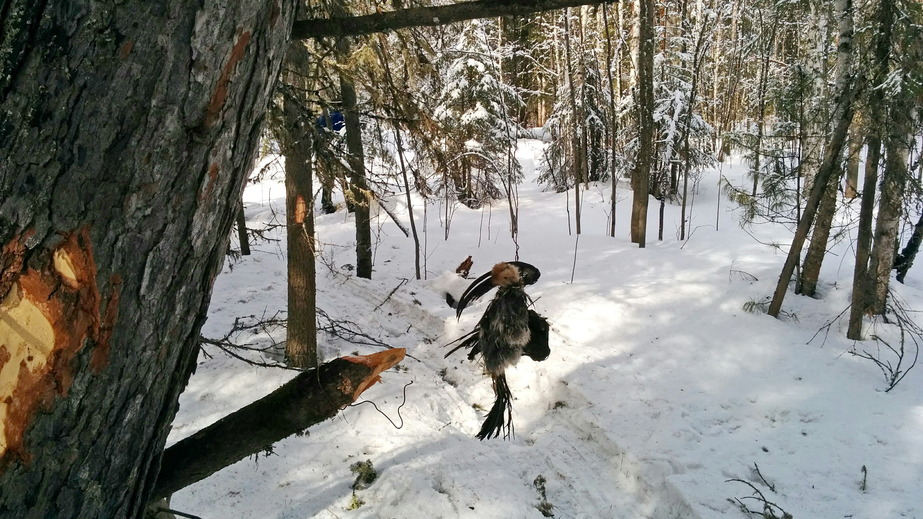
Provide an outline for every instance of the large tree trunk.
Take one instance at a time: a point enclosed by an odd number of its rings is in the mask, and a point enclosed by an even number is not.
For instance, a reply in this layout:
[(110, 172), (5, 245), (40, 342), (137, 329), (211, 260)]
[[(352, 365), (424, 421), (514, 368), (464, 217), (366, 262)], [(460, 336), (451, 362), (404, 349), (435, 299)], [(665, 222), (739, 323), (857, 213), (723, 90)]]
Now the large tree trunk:
[(631, 242), (643, 248), (646, 244), (646, 233), (650, 186), (650, 175), (653, 153), (654, 127), (653, 112), (654, 102), (653, 79), (654, 41), (654, 0), (639, 0), (638, 47), (638, 92), (637, 107), (639, 134), (639, 145), (631, 180), (632, 191)]
[[(226, 250), (235, 210), (256, 150), (265, 111), (290, 33), (295, 0), (247, 0), (207, 3), (117, 2), (8, 0), (0, 10), (0, 143), (0, 413), (0, 518), (106, 518), (139, 517), (148, 499), (178, 398), (195, 366), (199, 334), (213, 283)], [(527, 2), (535, 10), (555, 2)]]
[(245, 0), (229, 3), (164, 3), (133, 0), (103, 5), (96, 1), (40, 2), (7, 1), (0, 13), (4, 50), (0, 55), (0, 269), (0, 501), (0, 518), (115, 518), (139, 516), (147, 501), (179, 395), (195, 365), (199, 332), (206, 313), (213, 280), (221, 265), (240, 196), (256, 150), (266, 102), (274, 84), (290, 30), (293, 0)]
[(308, 57), (303, 41), (291, 42), (286, 55), (286, 67), (290, 70), (284, 75), (286, 84), (292, 88), (286, 89), (282, 117), (282, 152), (285, 158), (287, 264), (287, 310), (286, 361), (289, 365), (300, 368), (317, 367), (316, 290), (314, 240), (314, 208), (311, 160), (313, 147), (310, 126), (313, 122), (312, 114), (307, 112), (307, 102), (303, 94), (307, 88), (302, 79), (307, 75)]

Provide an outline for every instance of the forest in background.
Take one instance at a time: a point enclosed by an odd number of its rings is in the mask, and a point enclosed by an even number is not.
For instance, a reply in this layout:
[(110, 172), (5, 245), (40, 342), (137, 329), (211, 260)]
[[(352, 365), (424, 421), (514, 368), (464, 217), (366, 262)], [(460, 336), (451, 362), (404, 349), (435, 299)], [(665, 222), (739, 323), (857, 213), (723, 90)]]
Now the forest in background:
[[(443, 200), (446, 238), (450, 232), (453, 203), (476, 208), (489, 201), (502, 201), (510, 213), (513, 242), (517, 232), (517, 186), (522, 174), (515, 158), (516, 139), (537, 126), (549, 142), (542, 179), (553, 191), (574, 193), (568, 211), (574, 234), (581, 234), (581, 191), (592, 182), (611, 182), (614, 194), (620, 179), (631, 182), (632, 221), (619, 224), (610, 217), (609, 235), (626, 226), (633, 242), (644, 248), (650, 221), (663, 241), (665, 204), (679, 204), (683, 217), (676, 239), (684, 240), (689, 232), (686, 211), (700, 171), (721, 161), (733, 150), (743, 155), (749, 166), (751, 185), (724, 184), (726, 194), (746, 208), (746, 224), (765, 220), (789, 223), (795, 232), (776, 291), (765, 311), (776, 317), (792, 280), (797, 293), (815, 296), (829, 241), (845, 239), (848, 229), (858, 227), (849, 338), (861, 339), (862, 316), (888, 313), (887, 290), (894, 268), (900, 281), (911, 266), (923, 234), (920, 197), (923, 84), (923, 9), (917, 1), (668, 1), (642, 0), (568, 8), (525, 16), (482, 19), (436, 28), (423, 27), (341, 40), (317, 38), (291, 44), (274, 123), (284, 154), (309, 167), (320, 181), (321, 207), (331, 212), (330, 190), (341, 186), (357, 216), (357, 275), (371, 277), (368, 201), (399, 191)], [(386, 7), (377, 2), (324, 1), (303, 6), (311, 17), (374, 13)], [(419, 236), (410, 228), (417, 245), (416, 272), (420, 278)], [(847, 221), (834, 218), (843, 207), (850, 207)]]
[[(179, 470), (163, 449), (180, 394), (194, 369), (204, 315), (249, 168), (267, 119), (286, 161), (290, 323), (288, 360), (297, 367), (315, 364), (311, 208), (317, 174), (322, 206), (332, 184), (345, 191), (356, 221), (356, 275), (371, 277), (369, 214), (376, 197), (395, 190), (445, 199), (444, 230), (449, 234), (453, 203), (474, 207), (500, 198), (509, 210), (514, 244), (517, 236), (517, 166), (512, 143), (527, 128), (541, 125), (551, 138), (543, 180), (553, 189), (571, 193), (573, 233), (581, 233), (581, 198), (588, 182), (626, 179), (632, 186), (631, 241), (644, 247), (652, 201), (686, 207), (700, 169), (736, 147), (749, 156), (753, 185), (725, 187), (757, 219), (787, 220), (796, 229), (768, 314), (777, 316), (793, 275), (799, 292), (812, 294), (829, 240), (843, 236), (836, 209), (858, 195), (856, 257), (849, 337), (860, 340), (864, 315), (892, 315), (887, 296), (891, 271), (910, 268), (923, 225), (912, 225), (918, 212), (921, 6), (908, 0), (813, 2), (659, 3), (648, 0), (585, 7), (562, 0), (442, 3), (428, 7), (404, 0), (381, 3), (242, 0), (231, 5), (158, 5), (130, 0), (113, 4), (81, 0), (62, 5), (19, 0), (0, 8), (0, 290), (4, 336), (23, 346), (4, 360), (3, 443), (0, 447), (0, 512), (18, 516), (135, 517)], [(394, 352), (358, 367), (347, 359), (322, 365), (323, 372), (356, 381), (373, 380), (404, 353)], [(309, 387), (294, 394), (316, 394), (323, 377), (300, 377)], [(459, 6), (445, 21), (427, 13)], [(220, 465), (239, 453), (208, 457)], [(368, 165), (392, 165), (386, 176)], [(177, 464), (201, 476), (202, 466)], [(610, 234), (626, 226), (611, 218)], [(688, 234), (684, 215), (678, 237)]]

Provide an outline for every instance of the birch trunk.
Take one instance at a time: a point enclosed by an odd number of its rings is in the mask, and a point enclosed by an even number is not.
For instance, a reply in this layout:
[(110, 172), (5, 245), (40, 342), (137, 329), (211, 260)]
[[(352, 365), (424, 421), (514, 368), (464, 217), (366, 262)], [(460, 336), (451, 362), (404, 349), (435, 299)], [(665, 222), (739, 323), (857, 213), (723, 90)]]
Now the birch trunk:
[[(835, 126), (806, 204), (785, 263), (768, 310), (769, 316), (778, 317), (787, 288), (800, 257), (801, 250), (812, 225), (826, 187), (840, 170), (839, 163), (853, 115), (853, 102), (855, 95), (852, 78), (852, 58), (851, 49), (852, 29), (851, 14), (842, 18), (840, 22), (840, 38), (837, 62), (837, 81), (835, 85), (836, 105), (834, 112)], [(837, 0), (837, 13), (852, 13), (851, 0)]]

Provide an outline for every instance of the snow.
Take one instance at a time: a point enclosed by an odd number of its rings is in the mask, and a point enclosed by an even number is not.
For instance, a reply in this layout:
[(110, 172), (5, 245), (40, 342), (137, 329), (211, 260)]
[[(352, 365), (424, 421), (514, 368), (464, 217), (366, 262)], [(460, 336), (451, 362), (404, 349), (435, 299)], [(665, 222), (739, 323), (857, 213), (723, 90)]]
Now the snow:
[[(514, 259), (505, 201), (477, 212), (460, 206), (453, 213), (448, 242), (438, 216), (446, 213), (434, 200), (424, 224), (421, 199), (414, 199), (418, 228), (426, 230), (427, 281), (413, 280), (413, 245), (382, 212), (372, 227), (377, 236), (373, 280), (354, 278), (353, 221), (344, 211), (317, 217), (319, 306), (331, 319), (348, 320), (378, 342), (407, 349), (408, 357), (340, 415), (274, 445), (271, 454), (245, 459), (174, 495), (170, 508), (205, 518), (541, 518), (540, 505), (559, 518), (747, 518), (738, 501), (762, 513), (754, 488), (795, 518), (923, 518), (923, 368), (913, 371), (889, 393), (877, 366), (848, 352), (855, 344), (845, 339), (845, 316), (832, 322), (849, 304), (853, 254), (847, 240), (834, 246), (822, 272), (820, 300), (787, 294), (781, 320), (742, 309), (772, 294), (785, 254), (765, 244), (791, 242), (791, 229), (764, 223), (744, 231), (737, 223), (735, 206), (718, 195), (719, 174), (745, 186), (742, 165), (726, 164), (703, 175), (694, 199), (691, 238), (676, 241), (679, 207), (667, 206), (664, 242), (656, 242), (657, 210), (651, 210), (647, 248), (640, 249), (627, 239), (631, 192), (624, 183), (617, 188), (617, 238), (606, 237), (609, 187), (597, 184), (586, 192), (580, 240), (568, 233), (567, 195), (544, 192), (531, 180), (520, 186), (519, 258), (541, 269), (541, 281), (528, 288), (537, 311), (552, 321), (551, 356), (540, 364), (525, 358), (507, 374), (513, 392), (515, 437), (510, 441), (474, 439), (493, 396), (489, 379), (460, 351), (445, 360), (446, 344), (473, 328), (487, 299), (469, 307), (458, 322), (444, 295), (459, 295), (469, 283), (452, 272), (469, 255), (473, 256), (472, 279), (499, 261)], [(185, 394), (169, 441), (173, 443), (274, 389), (294, 375), (291, 371), (250, 366), (207, 345)], [(255, 244), (253, 255), (227, 264), (216, 282), (205, 337), (224, 337), (237, 317), (284, 315), (286, 300), (285, 239)], [(251, 228), (284, 220), (284, 184), (278, 175), (249, 186), (244, 199)], [(323, 358), (381, 350), (377, 344), (354, 344), (321, 332)], [(527, 179), (534, 179), (542, 143), (523, 139), (517, 154)], [(370, 460), (379, 476), (368, 489), (352, 491), (352, 463)], [(919, 272), (910, 271), (907, 284), (895, 287), (908, 306), (918, 309), (923, 301)], [(285, 339), (282, 331), (240, 339), (263, 346)], [(395, 196), (396, 212), (408, 222), (403, 195)], [(889, 326), (878, 322), (869, 333), (887, 333)], [(879, 352), (872, 340), (856, 348)]]

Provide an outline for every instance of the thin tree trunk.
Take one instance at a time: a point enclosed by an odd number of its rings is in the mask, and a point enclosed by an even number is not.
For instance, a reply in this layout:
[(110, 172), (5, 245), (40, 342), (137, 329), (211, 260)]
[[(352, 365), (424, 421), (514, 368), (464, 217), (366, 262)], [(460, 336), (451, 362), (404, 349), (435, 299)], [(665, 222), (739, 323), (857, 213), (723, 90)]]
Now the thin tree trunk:
[(751, 174), (753, 182), (752, 187), (752, 196), (756, 197), (759, 184), (764, 133), (766, 112), (766, 103), (769, 68), (774, 47), (778, 23), (778, 19), (774, 16), (770, 24), (770, 30), (769, 39), (764, 50), (761, 62), (757, 96), (758, 97), (757, 128), (756, 140), (754, 148), (754, 156)]
[(653, 87), (654, 31), (654, 12), (655, 6), (653, 0), (639, 0), (638, 47), (638, 98), (636, 102), (638, 115), (639, 137), (639, 144), (631, 181), (633, 193), (631, 227), (631, 241), (641, 248), (646, 247), (646, 233), (650, 186), (650, 175), (653, 152), (654, 127), (653, 112), (654, 98)]
[(838, 58), (838, 67), (843, 67), (838, 72), (838, 79), (836, 87), (838, 102), (834, 113), (836, 124), (819, 170), (799, 223), (768, 310), (769, 316), (778, 317), (785, 294), (794, 271), (800, 260), (800, 254), (812, 224), (826, 186), (839, 169), (838, 165), (852, 118), (855, 90), (851, 83), (851, 60), (844, 61), (849, 54), (841, 54)]
[(845, 172), (845, 183), (844, 194), (847, 199), (856, 199), (859, 195), (858, 186), (860, 155), (862, 144), (862, 137), (858, 131), (854, 131), (850, 133), (847, 145), (847, 152)]
[[(840, 175), (834, 173), (823, 188), (824, 191), (820, 201), (813, 230), (807, 252), (804, 259), (801, 274), (796, 287), (796, 292), (809, 297), (815, 297), (821, 268), (826, 252), (833, 219), (837, 206), (837, 197)], [(837, 167), (837, 172), (842, 171)]]
[(564, 36), (566, 83), (569, 99), (572, 126), (571, 130), (572, 164), (572, 173), (574, 182), (575, 226), (575, 234), (581, 234), (581, 202), (580, 183), (584, 180), (583, 169), (586, 165), (586, 150), (579, 136), (585, 131), (585, 122), (581, 123), (581, 118), (578, 113), (575, 91), (576, 87), (573, 70), (573, 59), (570, 42), (571, 38), (570, 21), (571, 16), (570, 9), (566, 9), (564, 13)]
[(415, 278), (421, 280), (421, 266), (420, 262), (421, 250), (421, 245), (415, 222), (411, 193), (403, 151), (403, 145), (399, 127), (394, 129), (395, 139), (401, 172), (405, 187), (405, 194), (408, 211), (408, 215), (414, 243), (414, 256)]
[(902, 212), (902, 199), (908, 177), (907, 158), (908, 147), (904, 141), (911, 135), (909, 107), (903, 106), (900, 93), (889, 99), (880, 94), (881, 86), (890, 72), (890, 62), (894, 54), (892, 35), (894, 21), (897, 14), (894, 0), (880, 0), (877, 13), (878, 29), (875, 54), (876, 64), (874, 85), (878, 91), (872, 102), (878, 105), (874, 108), (877, 119), (872, 122), (882, 133), (882, 143), (884, 150), (884, 170), (881, 177), (881, 189), (869, 267), (870, 295), (871, 299), (866, 310), (882, 316), (886, 311), (887, 294), (896, 251), (898, 229)]
[[(350, 178), (349, 196), (355, 209), (356, 243), (356, 275), (361, 278), (371, 279), (372, 266), (371, 222), (370, 213), (372, 199), (365, 171), (361, 126), (354, 84), (348, 76), (341, 72), (339, 77), (346, 132), (346, 140)], [(349, 52), (349, 43), (344, 39), (340, 39), (336, 45), (338, 57), (343, 65), (347, 62)]]
[(682, 193), (680, 228), (680, 241), (686, 240), (687, 220), (687, 210), (688, 188), (691, 165), (690, 137), (693, 109), (695, 107), (700, 73), (699, 69), (703, 61), (708, 44), (706, 40), (706, 22), (703, 18), (703, 14), (700, 10), (697, 17), (701, 22), (701, 27), (696, 41), (691, 72), (692, 76), (689, 98), (686, 109), (685, 126), (683, 134), (683, 152), (684, 160), (683, 164)]
[(379, 381), (382, 372), (396, 365), (404, 358), (405, 349), (394, 348), (366, 356), (337, 358), (313, 370), (303, 372), (271, 393), (173, 445), (164, 451), (160, 473), (151, 496), (152, 501), (167, 497), (177, 491), (204, 479), (218, 471), (247, 457), (265, 450), (274, 443), (292, 435), (301, 433), (311, 426), (333, 417), (342, 409), (353, 402), (369, 387)]
[(251, 254), (246, 226), (246, 218), (242, 200), (236, 214), (236, 224), (240, 246), (241, 255), (247, 256)]
[(303, 42), (295, 41), (289, 47), (286, 57), (286, 66), (292, 73), (286, 74), (287, 84), (291, 87), (283, 103), (281, 144), (285, 162), (287, 261), (287, 330), (285, 354), (287, 364), (300, 368), (309, 368), (317, 366), (316, 291), (314, 241), (314, 212), (312, 170), (312, 159), (313, 141), (309, 127), (313, 122), (313, 115), (306, 112), (307, 100), (300, 94), (307, 89), (300, 79), (308, 65), (308, 56)]
[(618, 172), (616, 166), (617, 155), (616, 150), (616, 145), (619, 131), (618, 116), (616, 112), (616, 94), (617, 90), (615, 86), (612, 71), (613, 67), (613, 61), (618, 62), (619, 58), (618, 54), (621, 47), (621, 42), (613, 55), (612, 40), (607, 13), (608, 7), (603, 3), (602, 13), (606, 42), (606, 69), (609, 94), (609, 110), (611, 121), (609, 128), (609, 141), (610, 151), (609, 170), (611, 183), (610, 204), (610, 224), (609, 233), (610, 237), (615, 237), (616, 221), (616, 198), (618, 178)]
[[(810, 192), (823, 155), (829, 114), (825, 106), (827, 102), (827, 43), (828, 33), (827, 0), (813, 0), (808, 2), (809, 12), (807, 22), (802, 33), (807, 48), (805, 58), (808, 83), (807, 95), (808, 103), (806, 117), (802, 118), (801, 123), (804, 128), (799, 173), (802, 179), (805, 192)], [(815, 226), (822, 225), (820, 213)], [(838, 16), (842, 15), (839, 8), (835, 8)]]
[(877, 136), (871, 136), (868, 143), (860, 208), (856, 246), (856, 259), (853, 278), (850, 314), (847, 333), (847, 338), (854, 340), (862, 340), (861, 333), (863, 318), (867, 311), (872, 298), (870, 293), (872, 286), (869, 276), (869, 260), (871, 253), (873, 234), (872, 226), (874, 217), (874, 207), (880, 157), (881, 141)]
[(912, 266), (921, 244), (923, 241), (923, 215), (921, 215), (914, 227), (913, 232), (905, 247), (898, 256), (895, 261), (894, 267), (897, 272), (896, 281), (903, 283), (907, 273)]

